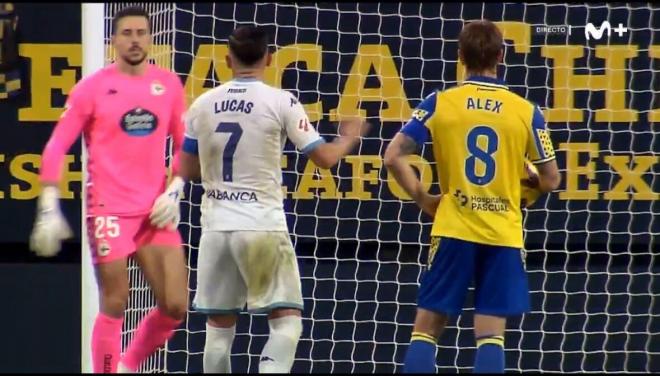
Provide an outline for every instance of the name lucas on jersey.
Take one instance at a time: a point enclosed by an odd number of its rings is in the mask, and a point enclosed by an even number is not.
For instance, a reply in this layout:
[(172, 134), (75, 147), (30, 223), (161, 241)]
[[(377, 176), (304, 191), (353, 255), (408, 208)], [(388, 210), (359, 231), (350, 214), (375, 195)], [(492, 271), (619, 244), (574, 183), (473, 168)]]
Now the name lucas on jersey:
[(228, 99), (230, 100), (225, 100), (219, 103), (217, 102), (214, 103), (214, 110), (216, 114), (229, 111), (232, 112), (242, 112), (246, 114), (250, 113), (253, 107), (253, 102), (245, 101), (246, 100)]
[(255, 192), (240, 191), (238, 192), (231, 192), (224, 190), (212, 189), (206, 190), (206, 197), (211, 198), (222, 201), (223, 200), (233, 201), (252, 202), (259, 202)]

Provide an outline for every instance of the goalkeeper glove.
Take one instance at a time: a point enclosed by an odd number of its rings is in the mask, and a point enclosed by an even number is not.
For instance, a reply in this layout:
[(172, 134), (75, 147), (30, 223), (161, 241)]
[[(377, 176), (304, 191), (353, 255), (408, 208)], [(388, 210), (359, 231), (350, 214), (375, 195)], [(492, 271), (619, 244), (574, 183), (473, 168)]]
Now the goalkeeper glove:
[(169, 225), (170, 227), (175, 229), (178, 225), (180, 217), (180, 208), (179, 206), (180, 200), (183, 194), (183, 187), (185, 186), (185, 182), (180, 176), (175, 176), (165, 191), (156, 200), (152, 208), (150, 216), (151, 223), (158, 228), (163, 228)]
[(62, 214), (59, 205), (59, 193), (58, 188), (51, 186), (45, 186), (38, 200), (37, 213), (32, 233), (30, 239), (30, 247), (38, 256), (47, 257), (55, 256), (61, 250), (61, 241), (74, 236), (66, 220)]
[(521, 207), (526, 208), (532, 206), (543, 193), (538, 189), (539, 180), (538, 171), (536, 167), (529, 161), (525, 161), (525, 171), (527, 172), (528, 178), (521, 181)]

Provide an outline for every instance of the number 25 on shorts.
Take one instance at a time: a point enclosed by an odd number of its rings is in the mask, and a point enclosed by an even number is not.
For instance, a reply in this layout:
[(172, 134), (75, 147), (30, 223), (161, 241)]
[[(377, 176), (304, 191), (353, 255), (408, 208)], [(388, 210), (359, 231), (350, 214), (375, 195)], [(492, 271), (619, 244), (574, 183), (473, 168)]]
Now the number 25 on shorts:
[(120, 234), (120, 229), (118, 221), (118, 217), (114, 216), (107, 216), (105, 217), (95, 217), (94, 225), (95, 229), (94, 235), (96, 239), (113, 238), (117, 238)]

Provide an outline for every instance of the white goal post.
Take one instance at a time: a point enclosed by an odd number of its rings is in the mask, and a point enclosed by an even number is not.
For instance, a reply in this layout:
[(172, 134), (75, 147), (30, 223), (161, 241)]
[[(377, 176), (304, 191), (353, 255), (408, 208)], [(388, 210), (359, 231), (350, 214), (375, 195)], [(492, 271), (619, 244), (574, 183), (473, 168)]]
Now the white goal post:
[[(88, 244), (86, 222), (86, 207), (83, 202), (81, 206), (81, 243), (82, 247), (81, 266), (81, 373), (93, 373), (91, 351), (91, 337), (95, 318), (98, 312), (98, 293), (95, 276)], [(103, 24), (105, 8), (104, 3), (83, 3), (81, 8), (82, 14), (82, 29), (81, 33), (83, 60), (82, 73), (83, 77), (90, 75), (103, 67), (105, 63), (105, 51), (104, 46), (105, 30), (98, 26)], [(86, 182), (87, 178), (86, 163), (86, 148), (83, 141), (81, 146), (82, 162), (82, 181)], [(86, 184), (81, 184), (82, 193), (81, 197), (86, 197)]]

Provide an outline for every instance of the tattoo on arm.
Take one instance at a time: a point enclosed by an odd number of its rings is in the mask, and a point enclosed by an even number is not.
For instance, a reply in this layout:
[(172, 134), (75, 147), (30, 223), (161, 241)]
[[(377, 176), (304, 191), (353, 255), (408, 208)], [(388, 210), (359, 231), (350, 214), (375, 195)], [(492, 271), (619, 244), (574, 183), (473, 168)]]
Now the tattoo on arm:
[(408, 155), (417, 152), (418, 148), (419, 145), (410, 137), (404, 134), (403, 135), (403, 139), (400, 146), (401, 151), (403, 155)]

